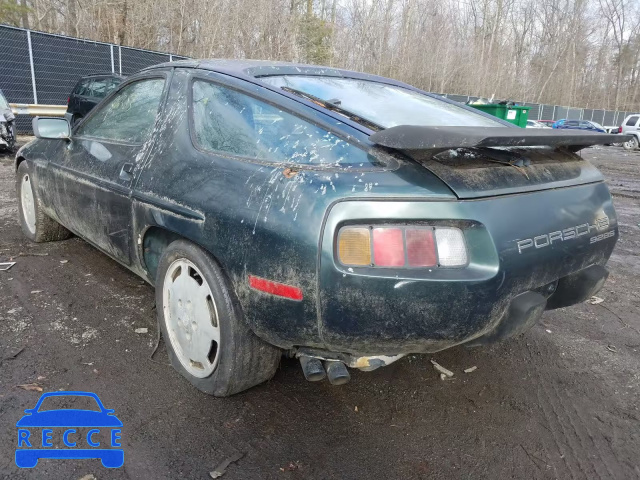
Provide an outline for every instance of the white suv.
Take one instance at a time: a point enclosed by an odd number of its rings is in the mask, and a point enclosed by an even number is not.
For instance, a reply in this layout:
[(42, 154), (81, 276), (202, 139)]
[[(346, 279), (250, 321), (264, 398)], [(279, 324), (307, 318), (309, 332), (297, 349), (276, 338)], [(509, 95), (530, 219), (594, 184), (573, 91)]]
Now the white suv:
[(640, 144), (640, 114), (631, 114), (625, 118), (620, 128), (620, 134), (632, 135), (631, 140), (623, 143), (623, 147), (627, 150), (634, 150), (638, 148)]

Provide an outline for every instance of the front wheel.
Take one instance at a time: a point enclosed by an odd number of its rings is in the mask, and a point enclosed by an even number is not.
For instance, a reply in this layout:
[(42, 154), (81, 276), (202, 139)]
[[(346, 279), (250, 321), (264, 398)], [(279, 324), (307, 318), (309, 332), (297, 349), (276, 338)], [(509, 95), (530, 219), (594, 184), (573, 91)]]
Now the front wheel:
[(16, 178), (16, 191), (18, 199), (20, 225), (24, 234), (31, 240), (38, 243), (43, 242), (62, 240), (69, 238), (71, 234), (67, 229), (46, 215), (43, 211), (41, 206), (41, 202), (36, 192), (31, 169), (27, 161), (22, 161), (18, 168)]
[(639, 142), (637, 137), (633, 136), (629, 141), (623, 143), (623, 146), (625, 150), (631, 151), (637, 149), (639, 145)]
[(159, 323), (173, 367), (201, 391), (216, 396), (229, 396), (268, 380), (275, 374), (281, 354), (279, 349), (259, 339), (245, 324), (240, 307), (221, 269), (210, 255), (192, 243), (181, 239), (170, 244), (164, 252), (159, 262), (156, 280), (156, 301)]

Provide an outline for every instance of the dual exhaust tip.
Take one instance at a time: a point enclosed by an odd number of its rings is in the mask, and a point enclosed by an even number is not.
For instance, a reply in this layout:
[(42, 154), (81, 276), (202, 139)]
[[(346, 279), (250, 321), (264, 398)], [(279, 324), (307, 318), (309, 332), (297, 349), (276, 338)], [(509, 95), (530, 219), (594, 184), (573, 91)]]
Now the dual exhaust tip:
[(327, 377), (329, 381), (332, 385), (342, 385), (350, 382), (350, 375), (346, 366), (343, 362), (334, 360), (321, 360), (313, 357), (301, 356), (299, 359), (305, 378), (309, 381), (315, 382), (320, 381)]

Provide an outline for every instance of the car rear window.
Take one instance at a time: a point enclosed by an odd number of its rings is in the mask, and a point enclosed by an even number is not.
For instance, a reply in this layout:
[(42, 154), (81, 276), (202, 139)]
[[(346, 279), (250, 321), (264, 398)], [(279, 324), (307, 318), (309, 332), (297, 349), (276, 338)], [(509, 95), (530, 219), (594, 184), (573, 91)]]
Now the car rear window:
[(292, 163), (301, 165), (370, 167), (380, 165), (379, 160), (358, 147), (332, 133), (277, 107), (240, 92), (207, 81), (195, 80), (192, 87), (193, 131), (197, 145), (204, 150), (279, 163)]
[(105, 78), (101, 79), (95, 79), (91, 86), (91, 95), (98, 98), (103, 98), (115, 88), (120, 82), (119, 80), (112, 78)]
[(92, 81), (91, 79), (86, 79), (88, 80), (83, 80), (79, 82), (74, 90), (74, 94), (81, 95), (89, 95), (89, 86)]
[(626, 123), (627, 126), (635, 126), (638, 121), (638, 120), (640, 117), (638, 116), (631, 116)]
[(404, 88), (383, 83), (372, 81), (348, 78), (297, 75), (263, 77), (261, 80), (273, 86), (295, 89), (329, 102), (336, 103), (339, 107), (385, 128), (401, 125), (446, 126), (469, 126), (502, 127), (502, 123), (463, 107)]

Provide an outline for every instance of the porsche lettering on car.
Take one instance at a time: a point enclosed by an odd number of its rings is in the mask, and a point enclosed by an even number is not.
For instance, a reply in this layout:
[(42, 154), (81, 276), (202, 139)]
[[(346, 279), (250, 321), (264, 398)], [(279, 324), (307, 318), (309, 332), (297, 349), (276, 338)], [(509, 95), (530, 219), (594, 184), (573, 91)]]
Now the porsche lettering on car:
[[(553, 244), (554, 241), (558, 242), (570, 240), (578, 238), (584, 235), (588, 235), (595, 231), (605, 230), (609, 228), (609, 218), (606, 215), (596, 218), (594, 224), (586, 223), (560, 230), (517, 241), (518, 250), (521, 254), (524, 250), (532, 247), (537, 249), (547, 247)], [(590, 237), (590, 243), (594, 243), (595, 238), (603, 239), (615, 235), (612, 230), (606, 234), (602, 234), (595, 237)]]
[(35, 140), (21, 149), (16, 156), (16, 182), (23, 233), (35, 242), (62, 240), (75, 233), (155, 286), (159, 326), (174, 368), (200, 390), (218, 396), (232, 395), (272, 378), (282, 355), (299, 358), (305, 378), (340, 384), (349, 380), (349, 368), (373, 370), (413, 353), (431, 353), (459, 345), (483, 345), (518, 335), (536, 323), (545, 310), (578, 304), (600, 290), (608, 275), (605, 265), (619, 236), (613, 200), (599, 170), (575, 153), (588, 146), (621, 141), (621, 137), (579, 130), (522, 129), (476, 110), (388, 78), (327, 67), (264, 61), (178, 61), (151, 67), (127, 78), (72, 129), (64, 119), (34, 119)]

